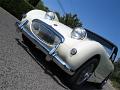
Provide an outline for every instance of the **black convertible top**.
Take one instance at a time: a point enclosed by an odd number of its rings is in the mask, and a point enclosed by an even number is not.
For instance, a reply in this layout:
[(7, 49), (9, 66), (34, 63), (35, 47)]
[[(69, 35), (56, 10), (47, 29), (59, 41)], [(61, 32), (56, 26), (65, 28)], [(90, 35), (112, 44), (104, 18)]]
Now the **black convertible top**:
[[(113, 54), (117, 55), (118, 49), (118, 47), (114, 44), (108, 40), (97, 34), (87, 29), (84, 29), (88, 32), (87, 33), (88, 38), (96, 41), (100, 43), (111, 50), (112, 50), (112, 52), (110, 57), (111, 59)], [(116, 56), (115, 55), (115, 57), (116, 57)]]

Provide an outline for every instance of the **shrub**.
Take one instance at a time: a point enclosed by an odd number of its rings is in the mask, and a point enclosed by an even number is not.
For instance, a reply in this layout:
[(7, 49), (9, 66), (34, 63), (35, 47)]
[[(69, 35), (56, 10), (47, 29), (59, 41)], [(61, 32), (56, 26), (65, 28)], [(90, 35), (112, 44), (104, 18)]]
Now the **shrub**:
[(45, 11), (50, 11), (48, 7), (43, 4), (45, 3), (41, 0), (39, 0), (39, 2), (36, 7), (38, 9)]
[(16, 17), (16, 18), (21, 19), (22, 14), (23, 14), (35, 8), (26, 1), (24, 0), (0, 0), (0, 6)]
[(117, 61), (119, 62), (114, 63), (115, 69), (113, 73), (110, 78), (113, 82), (113, 85), (118, 88), (120, 88), (120, 60)]

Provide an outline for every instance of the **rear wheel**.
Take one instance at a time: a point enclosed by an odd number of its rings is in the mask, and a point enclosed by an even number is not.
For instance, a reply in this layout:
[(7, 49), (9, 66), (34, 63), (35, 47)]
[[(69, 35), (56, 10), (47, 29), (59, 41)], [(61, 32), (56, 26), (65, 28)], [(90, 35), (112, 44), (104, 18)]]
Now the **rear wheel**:
[(74, 75), (69, 79), (71, 84), (72, 84), (72, 88), (79, 86), (81, 86), (88, 80), (95, 70), (98, 65), (99, 61), (97, 58), (93, 58), (91, 59), (78, 69)]

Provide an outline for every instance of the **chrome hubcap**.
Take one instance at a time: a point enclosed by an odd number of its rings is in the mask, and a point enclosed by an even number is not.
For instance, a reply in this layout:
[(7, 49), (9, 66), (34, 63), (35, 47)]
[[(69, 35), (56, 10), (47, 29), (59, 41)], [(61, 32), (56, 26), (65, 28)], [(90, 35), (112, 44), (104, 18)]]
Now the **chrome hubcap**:
[(92, 63), (91, 65), (83, 69), (77, 81), (78, 86), (79, 85), (88, 79), (89, 79), (89, 78), (92, 74), (94, 67), (94, 65)]

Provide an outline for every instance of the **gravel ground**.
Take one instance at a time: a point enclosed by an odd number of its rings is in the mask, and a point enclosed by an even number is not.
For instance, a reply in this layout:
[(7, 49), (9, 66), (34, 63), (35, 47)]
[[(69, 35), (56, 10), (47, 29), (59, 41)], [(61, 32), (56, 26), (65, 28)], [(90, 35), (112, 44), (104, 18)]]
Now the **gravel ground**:
[[(20, 40), (21, 42), (21, 34), (18, 34), (16, 31), (15, 22), (18, 20), (0, 7), (0, 90), (65, 90), (69, 88), (65, 85), (63, 83), (60, 78), (62, 76), (63, 78), (63, 74), (60, 73), (62, 72), (59, 67), (57, 67), (54, 63), (50, 62), (49, 63), (45, 61), (44, 57), (46, 56), (38, 50), (30, 50), (30, 53), (27, 51), (25, 47), (21, 45)], [(78, 88), (78, 90), (98, 90), (90, 82), (83, 87), (82, 88)], [(111, 90), (115, 89), (113, 88), (110, 83), (106, 84), (102, 90)]]

